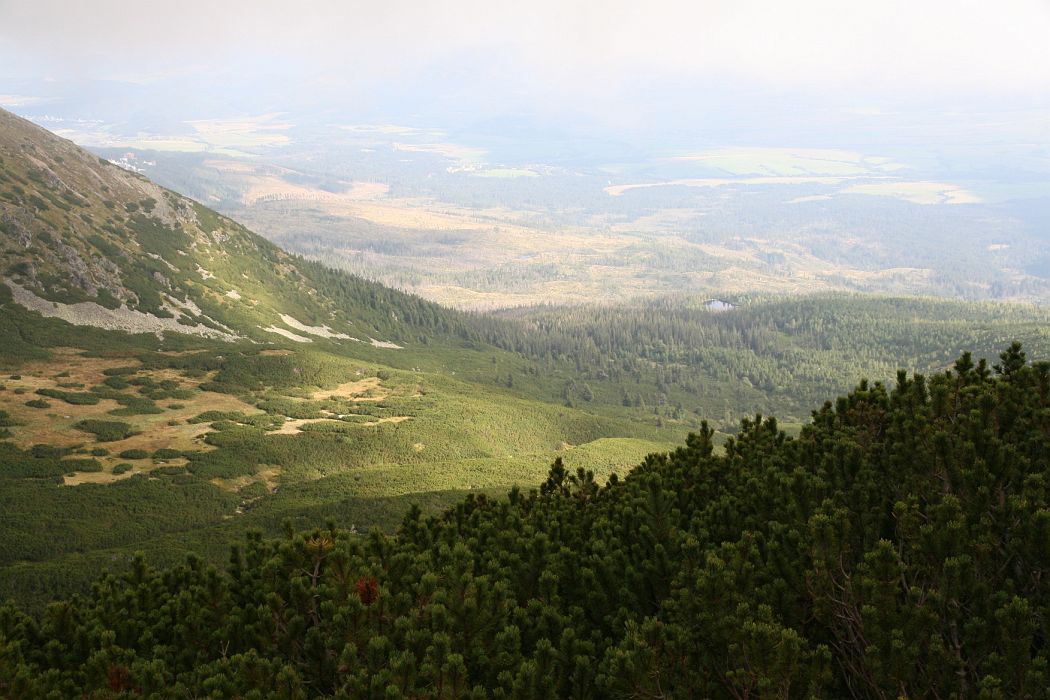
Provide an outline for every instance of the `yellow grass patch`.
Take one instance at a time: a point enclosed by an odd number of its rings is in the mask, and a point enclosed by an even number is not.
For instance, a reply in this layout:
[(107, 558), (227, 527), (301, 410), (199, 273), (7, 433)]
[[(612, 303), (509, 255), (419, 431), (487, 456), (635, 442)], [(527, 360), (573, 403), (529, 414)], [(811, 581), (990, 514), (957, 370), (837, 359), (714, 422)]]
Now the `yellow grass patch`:
[(382, 424), (395, 424), (410, 420), (410, 416), (390, 416), (379, 418), (374, 421), (366, 422), (359, 424), (365, 427), (370, 427)]
[(369, 199), (375, 199), (385, 196), (389, 190), (389, 185), (383, 183), (354, 181), (351, 185), (350, 189), (345, 193), (347, 198), (360, 200)]
[(142, 473), (149, 470), (133, 469), (121, 474), (114, 474), (110, 471), (92, 472), (77, 472), (63, 477), (63, 485), (70, 486), (76, 486), (86, 484), (110, 484), (130, 477), (137, 473)]
[[(303, 432), (303, 426), (311, 424), (327, 423), (337, 425), (356, 425), (362, 427), (373, 427), (382, 424), (394, 424), (409, 420), (410, 416), (389, 416), (370, 421), (354, 424), (348, 424), (336, 419), (320, 418), (322, 419), (289, 419), (278, 429), (267, 434), (286, 435), (294, 435)], [(371, 400), (369, 399), (357, 399), (360, 400)]]
[(678, 179), (661, 182), (618, 185), (605, 187), (603, 191), (612, 196), (620, 196), (629, 190), (659, 187), (675, 186), (698, 187), (717, 187), (729, 185), (767, 185), (780, 184), (784, 185), (817, 184), (834, 185), (846, 181), (847, 177), (831, 176), (762, 176), (758, 177), (732, 178), (688, 178)]
[(330, 419), (287, 419), (279, 429), (267, 433), (273, 435), (293, 435), (302, 432), (302, 426), (315, 423), (340, 423), (339, 421)]
[(857, 184), (843, 190), (844, 193), (862, 194), (891, 197), (919, 204), (969, 204), (978, 203), (982, 201), (978, 196), (966, 189), (952, 184), (924, 181), (916, 182), (893, 182)]
[(382, 386), (380, 380), (374, 376), (363, 379), (345, 383), (331, 389), (316, 392), (310, 397), (314, 400), (322, 400), (334, 398), (346, 398), (359, 401), (379, 401), (391, 394), (388, 388)]
[(228, 491), (237, 492), (254, 483), (260, 482), (265, 484), (268, 490), (273, 491), (278, 485), (278, 478), (281, 473), (281, 467), (274, 465), (266, 465), (253, 474), (229, 479), (223, 479), (217, 478), (210, 481), (213, 485)]
[[(48, 388), (74, 392), (86, 391), (106, 379), (103, 369), (140, 365), (134, 358), (105, 358), (85, 357), (73, 348), (54, 349), (52, 359), (27, 363), (20, 369), (21, 379), (4, 381), (9, 390), (0, 394), (0, 405), (19, 424), (10, 428), (13, 443), (24, 450), (37, 443), (65, 447), (96, 445), (106, 448), (111, 454), (95, 458), (105, 467), (102, 472), (78, 473), (75, 477), (66, 477), (65, 483), (72, 485), (83, 483), (109, 483), (158, 466), (150, 460), (127, 460), (119, 457), (120, 452), (131, 449), (141, 449), (151, 453), (161, 448), (181, 450), (211, 450), (203, 441), (203, 436), (212, 430), (208, 424), (187, 424), (187, 420), (207, 410), (254, 412), (254, 407), (231, 395), (209, 392), (198, 392), (186, 400), (164, 400), (157, 404), (166, 410), (159, 414), (124, 416), (111, 416), (108, 411), (121, 407), (115, 400), (104, 399), (95, 405), (73, 405), (58, 399), (36, 395), (36, 389)], [(72, 427), (85, 418), (129, 423), (139, 433), (121, 441), (96, 443), (94, 436)], [(206, 378), (188, 380), (175, 370), (164, 369), (149, 373), (154, 380), (178, 379), (183, 387), (196, 389)], [(134, 469), (120, 475), (111, 474), (112, 466), (127, 461), (134, 465)], [(25, 406), (26, 401), (40, 398), (50, 402), (50, 408), (41, 409)], [(83, 388), (59, 388), (59, 383), (83, 383)], [(183, 406), (174, 410), (166, 408), (173, 403)], [(24, 394), (13, 394), (16, 388), (26, 389)], [(176, 460), (166, 460), (165, 465), (180, 463)], [(55, 376), (66, 372), (68, 377)]]

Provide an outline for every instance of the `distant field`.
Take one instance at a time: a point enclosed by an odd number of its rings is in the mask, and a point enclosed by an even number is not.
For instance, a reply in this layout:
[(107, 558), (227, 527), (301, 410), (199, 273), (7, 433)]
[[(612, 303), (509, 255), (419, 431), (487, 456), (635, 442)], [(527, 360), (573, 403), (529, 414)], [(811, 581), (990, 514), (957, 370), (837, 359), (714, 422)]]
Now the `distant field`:
[[(495, 212), (483, 219), (470, 212), (430, 203), (387, 200), (362, 202), (316, 190), (297, 195), (292, 187), (283, 194), (231, 213), (271, 236), (280, 244), (458, 308), (485, 309), (545, 303), (571, 304), (583, 299), (626, 301), (667, 291), (691, 291), (698, 294), (743, 293), (758, 289), (783, 293), (813, 293), (841, 286), (887, 288), (914, 293), (927, 284), (925, 270), (902, 282), (896, 269), (872, 271), (841, 264), (830, 265), (802, 245), (776, 243), (759, 239), (706, 242), (691, 241), (681, 233), (704, 215), (701, 210), (672, 210), (618, 222), (597, 232), (574, 227), (552, 230)], [(675, 269), (662, 275), (651, 272), (653, 266), (673, 265)], [(782, 262), (772, 267), (764, 258), (779, 255)]]
[(898, 181), (882, 183), (869, 183), (852, 185), (841, 191), (845, 194), (862, 194), (892, 197), (919, 204), (976, 204), (982, 201), (980, 197), (966, 189), (955, 185), (935, 182), (916, 182)]
[(239, 193), (223, 205), (226, 212), (287, 248), (458, 308), (486, 309), (542, 303), (571, 304), (581, 298), (620, 301), (667, 293), (808, 293), (843, 290), (899, 294), (933, 294), (1026, 301), (1050, 299), (1050, 283), (1018, 275), (1016, 221), (979, 226), (991, 244), (1016, 241), (988, 262), (947, 244), (952, 232), (987, 224), (993, 212), (958, 223), (940, 209), (948, 205), (979, 205), (980, 197), (965, 185), (908, 179), (892, 161), (839, 152), (758, 152), (736, 151), (670, 159), (676, 168), (707, 167), (712, 176), (605, 183), (577, 196), (580, 204), (551, 209), (538, 196), (557, 186), (548, 174), (522, 168), (480, 168), (442, 176), (491, 182), (496, 189), (526, 187), (538, 193), (526, 206), (502, 205), (498, 193), (483, 205), (444, 200), (438, 192), (376, 184), (310, 185), (294, 174), (224, 173), (228, 166), (216, 166), (219, 179)]
[(783, 176), (775, 175), (769, 176), (734, 178), (689, 178), (658, 182), (654, 182), (609, 186), (603, 189), (608, 194), (612, 196), (620, 196), (631, 190), (666, 187), (713, 187), (759, 185), (802, 185), (806, 184), (837, 185), (846, 181), (846, 177), (806, 175)]

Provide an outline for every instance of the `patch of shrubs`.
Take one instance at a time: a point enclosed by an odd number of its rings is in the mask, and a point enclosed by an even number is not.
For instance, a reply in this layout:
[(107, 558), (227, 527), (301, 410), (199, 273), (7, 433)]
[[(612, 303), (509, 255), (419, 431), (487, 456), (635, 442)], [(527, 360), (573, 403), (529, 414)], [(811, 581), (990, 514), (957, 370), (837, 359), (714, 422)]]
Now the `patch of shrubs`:
[(124, 376), (135, 374), (139, 368), (126, 366), (125, 367), (105, 368), (102, 373), (107, 377)]
[(35, 444), (30, 448), (29, 452), (34, 458), (43, 459), (57, 459), (71, 452), (71, 448), (63, 448), (51, 445), (43, 444)]
[(208, 423), (224, 420), (233, 421), (238, 421), (244, 419), (244, 414), (239, 411), (228, 411), (210, 410), (201, 413), (191, 418), (187, 419), (187, 423), (191, 424)]
[(131, 385), (123, 376), (115, 375), (113, 376), (108, 376), (103, 382), (104, 385), (116, 390), (122, 390), (127, 388)]
[(155, 404), (151, 399), (140, 397), (122, 395), (116, 399), (124, 408), (116, 409), (108, 412), (113, 415), (123, 416), (161, 414), (164, 410)]
[(64, 460), (60, 463), (70, 472), (98, 472), (102, 471), (102, 465), (97, 459), (91, 458), (78, 458), (74, 459)]
[(80, 430), (94, 434), (99, 442), (117, 441), (125, 439), (136, 433), (130, 424), (118, 421), (108, 421), (92, 419), (86, 419), (74, 424), (74, 427)]
[(36, 390), (36, 394), (61, 400), (72, 405), (97, 405), (100, 401), (99, 397), (92, 393), (85, 393), (61, 391), (56, 389), (43, 388)]

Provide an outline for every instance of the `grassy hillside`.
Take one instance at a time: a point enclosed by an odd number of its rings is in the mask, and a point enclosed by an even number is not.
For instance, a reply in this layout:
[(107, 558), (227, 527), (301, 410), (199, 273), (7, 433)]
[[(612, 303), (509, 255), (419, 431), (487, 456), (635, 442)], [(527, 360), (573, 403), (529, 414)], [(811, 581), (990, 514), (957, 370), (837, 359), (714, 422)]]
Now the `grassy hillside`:
[(0, 592), (41, 603), (57, 592), (79, 591), (103, 567), (124, 567), (135, 550), (148, 550), (156, 561), (173, 561), (189, 550), (222, 556), (222, 543), (255, 527), (275, 533), (284, 518), (305, 524), (323, 516), (356, 523), (361, 530), (393, 527), (410, 499), (437, 507), (466, 492), (536, 483), (557, 455), (603, 474), (625, 469), (647, 452), (665, 448), (674, 437), (673, 431), (524, 398), (505, 389), (464, 382), (448, 374), (403, 370), (323, 351), (196, 339), (171, 345), (151, 335), (133, 336), (112, 331), (78, 330), (57, 319), (43, 319), (8, 300), (1, 306), (9, 334), (20, 339), (19, 352), (6, 354), (7, 372), (1, 380), (0, 507)]

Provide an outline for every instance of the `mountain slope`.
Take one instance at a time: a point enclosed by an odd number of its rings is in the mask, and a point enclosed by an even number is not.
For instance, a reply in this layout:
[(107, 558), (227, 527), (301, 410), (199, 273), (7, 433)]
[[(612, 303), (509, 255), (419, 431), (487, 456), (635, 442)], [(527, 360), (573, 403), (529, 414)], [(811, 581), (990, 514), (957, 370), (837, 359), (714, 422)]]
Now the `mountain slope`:
[(304, 344), (323, 339), (335, 344), (361, 342), (388, 349), (417, 339), (418, 329), (427, 324), (455, 325), (454, 317), (433, 304), (345, 275), (333, 276), (318, 265), (295, 258), (237, 224), (136, 174), (100, 159), (17, 116), (0, 110), (0, 269), (17, 302), (42, 313), (80, 324), (136, 332), (175, 332), (232, 341), (240, 338), (265, 343), (280, 337)]

